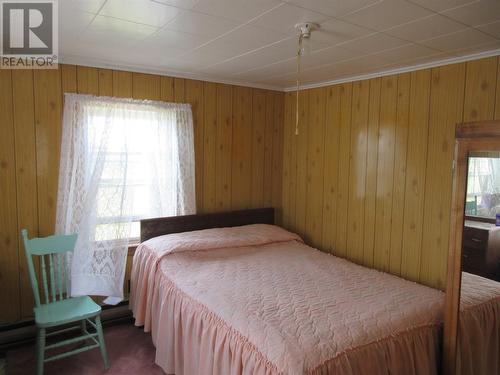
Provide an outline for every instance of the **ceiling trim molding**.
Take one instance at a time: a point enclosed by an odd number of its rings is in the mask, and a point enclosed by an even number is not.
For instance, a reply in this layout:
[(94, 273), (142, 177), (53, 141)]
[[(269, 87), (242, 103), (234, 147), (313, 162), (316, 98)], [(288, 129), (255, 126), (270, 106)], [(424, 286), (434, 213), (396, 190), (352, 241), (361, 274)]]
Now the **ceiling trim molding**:
[[(410, 66), (379, 71), (379, 72), (357, 75), (339, 79), (324, 81), (316, 83), (301, 85), (301, 90), (317, 88), (333, 85), (364, 80), (398, 74), (447, 65), (481, 59), (500, 55), (500, 49), (493, 50), (457, 57), (449, 58), (421, 64), (410, 65)], [(291, 86), (280, 90), (287, 92), (291, 92), (296, 91), (296, 86)]]
[(69, 55), (59, 55), (59, 63), (92, 67), (96, 68), (117, 70), (140, 73), (153, 74), (162, 76), (166, 76), (174, 78), (180, 78), (197, 80), (209, 82), (239, 86), (283, 92), (285, 88), (270, 85), (250, 83), (243, 81), (227, 80), (218, 78), (208, 75), (196, 73), (189, 73), (163, 70), (136, 65), (89, 58)]
[[(68, 55), (61, 55), (59, 59), (61, 63), (88, 66), (98, 68), (118, 70), (172, 77), (198, 80), (216, 83), (248, 87), (253, 88), (288, 92), (297, 91), (295, 86), (283, 88), (278, 86), (252, 83), (243, 81), (229, 80), (214, 77), (207, 74), (179, 72), (175, 71), (167, 71), (153, 68), (149, 68), (139, 65), (134, 65), (104, 60), (84, 58), (84, 57)], [(418, 70), (431, 68), (496, 56), (500, 56), (500, 49), (495, 49), (474, 54), (444, 59), (421, 64), (417, 64), (399, 68), (384, 70), (372, 73), (364, 74), (338, 79), (323, 81), (316, 83), (300, 85), (302, 90), (323, 87), (332, 85), (369, 79), (391, 75), (410, 72)]]

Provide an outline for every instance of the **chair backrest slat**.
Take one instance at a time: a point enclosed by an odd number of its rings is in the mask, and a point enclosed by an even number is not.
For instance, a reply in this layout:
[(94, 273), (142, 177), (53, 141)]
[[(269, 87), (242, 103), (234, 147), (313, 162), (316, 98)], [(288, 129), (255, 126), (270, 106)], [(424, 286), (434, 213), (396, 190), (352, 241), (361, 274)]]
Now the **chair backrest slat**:
[(32, 287), (33, 292), (36, 306), (40, 306), (41, 303), (40, 298), (38, 281), (36, 275), (34, 267), (33, 260), (31, 254), (28, 249), (27, 240), (28, 242), (27, 234), (27, 230), (23, 229), (22, 234), (28, 266), (28, 270), (30, 278), (30, 282)]
[(49, 296), (48, 291), (47, 276), (46, 271), (45, 256), (43, 255), (42, 254), (41, 259), (42, 274), (43, 288), (45, 300), (45, 303), (49, 303)]
[(65, 274), (63, 271), (63, 262), (64, 260), (62, 255), (58, 255), (57, 258), (58, 272), (58, 282), (59, 296), (59, 300), (62, 300), (64, 295), (63, 290), (63, 289)]
[(30, 251), (32, 255), (43, 255), (57, 253), (64, 253), (69, 251), (73, 251), (76, 240), (76, 235), (55, 235), (42, 238), (34, 238), (29, 241), (31, 250)]
[[(43, 290), (45, 303), (57, 300), (57, 289), (59, 289), (59, 300), (64, 299), (64, 294), (68, 298), (67, 290), (69, 287), (69, 277), (67, 269), (67, 258), (65, 253), (73, 251), (76, 243), (77, 238), (77, 234), (69, 235), (51, 236), (43, 238), (38, 238), (28, 239), (28, 234), (27, 230), (23, 229), (22, 234), (27, 259), (30, 278), (35, 300), (36, 306), (40, 306), (41, 302), (39, 286), (32, 256), (36, 255), (40, 257), (41, 265), (41, 274), (43, 285)], [(51, 297), (49, 293), (47, 271), (49, 272), (50, 282)], [(48, 256), (48, 271), (45, 256)]]
[(65, 287), (64, 286), (66, 293), (69, 293), (70, 283), (69, 274), (69, 270), (68, 259), (64, 257), (63, 262), (64, 273)]
[(52, 301), (55, 302), (56, 300), (56, 282), (54, 269), (53, 254), (49, 254), (48, 257), (49, 257), (50, 277), (50, 286), (52, 297)]

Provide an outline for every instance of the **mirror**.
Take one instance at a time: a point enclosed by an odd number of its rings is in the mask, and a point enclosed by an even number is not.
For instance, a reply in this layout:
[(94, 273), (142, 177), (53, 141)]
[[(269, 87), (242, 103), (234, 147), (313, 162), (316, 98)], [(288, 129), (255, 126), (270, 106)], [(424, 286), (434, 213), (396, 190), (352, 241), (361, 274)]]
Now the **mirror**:
[(458, 124), (456, 131), (456, 144), (454, 166), (454, 180), (451, 217), (450, 236), (443, 345), (443, 374), (500, 374), (500, 220), (496, 221), (498, 213), (500, 218), (500, 121), (493, 122)]
[[(500, 152), (478, 151), (480, 152), (470, 152), (468, 158), (468, 169), (465, 208), (465, 219), (462, 242), (462, 271), (497, 281), (500, 281)], [(496, 220), (497, 213), (499, 217), (499, 222), (497, 227)]]
[(466, 220), (495, 223), (497, 214), (500, 214), (500, 152), (485, 152), (473, 152), (469, 155), (468, 160), (467, 193), (466, 197), (465, 210)]

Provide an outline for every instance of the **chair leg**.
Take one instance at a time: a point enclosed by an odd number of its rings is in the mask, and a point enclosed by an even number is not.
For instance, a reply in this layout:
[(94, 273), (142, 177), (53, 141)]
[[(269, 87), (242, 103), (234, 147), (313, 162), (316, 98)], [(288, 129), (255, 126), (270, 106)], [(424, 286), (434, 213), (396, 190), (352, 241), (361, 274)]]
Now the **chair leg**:
[(108, 358), (104, 338), (101, 322), (100, 316), (97, 316), (95, 319), (100, 347), (101, 354), (103, 359), (105, 371), (109, 368)]
[(44, 367), (44, 362), (45, 342), (45, 336), (46, 332), (45, 328), (38, 328), (37, 333), (37, 375), (43, 375)]
[[(80, 327), (81, 333), (82, 335), (86, 335), (87, 327), (86, 321), (85, 319), (80, 321)], [(86, 345), (88, 341), (86, 340), (84, 341), (82, 341), (82, 346), (84, 346)]]

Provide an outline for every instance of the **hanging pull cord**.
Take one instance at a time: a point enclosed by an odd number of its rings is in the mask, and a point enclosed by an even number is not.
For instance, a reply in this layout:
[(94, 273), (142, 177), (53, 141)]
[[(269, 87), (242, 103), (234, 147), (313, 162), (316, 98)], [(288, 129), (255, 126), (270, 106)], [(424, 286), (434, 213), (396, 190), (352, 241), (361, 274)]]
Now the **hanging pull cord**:
[(301, 61), (301, 57), (303, 52), (302, 49), (303, 34), (301, 33), (299, 36), (299, 40), (297, 54), (297, 70), (296, 91), (296, 118), (295, 135), (299, 135), (299, 95), (300, 83)]

